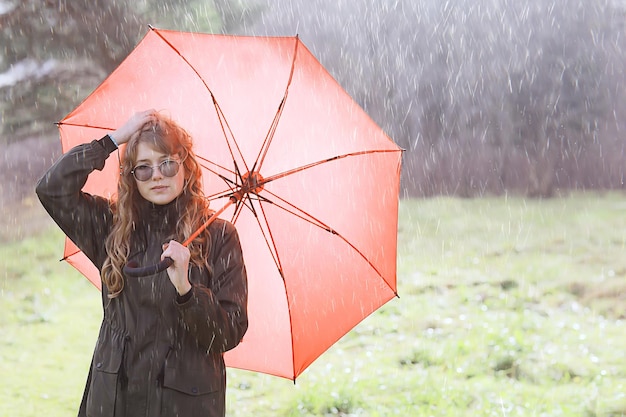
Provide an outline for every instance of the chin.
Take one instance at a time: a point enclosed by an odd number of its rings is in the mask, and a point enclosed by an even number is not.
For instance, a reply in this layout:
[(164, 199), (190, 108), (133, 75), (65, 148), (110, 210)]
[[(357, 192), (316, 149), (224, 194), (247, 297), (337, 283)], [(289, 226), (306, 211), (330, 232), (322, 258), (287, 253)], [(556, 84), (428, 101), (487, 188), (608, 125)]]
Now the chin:
[(150, 196), (144, 196), (144, 199), (156, 205), (166, 205), (170, 203), (175, 200), (176, 196), (168, 195), (152, 195)]
[(166, 205), (172, 202), (176, 198), (154, 198), (156, 199), (152, 199), (148, 200), (150, 201), (154, 204), (159, 205)]

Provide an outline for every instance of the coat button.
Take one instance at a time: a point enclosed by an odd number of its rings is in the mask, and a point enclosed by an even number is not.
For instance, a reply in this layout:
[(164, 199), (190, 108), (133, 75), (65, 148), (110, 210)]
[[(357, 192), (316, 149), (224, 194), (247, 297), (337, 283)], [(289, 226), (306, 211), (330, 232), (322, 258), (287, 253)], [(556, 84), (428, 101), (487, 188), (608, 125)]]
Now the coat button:
[(102, 363), (100, 362), (96, 364), (96, 366), (97, 368), (101, 368), (102, 367)]
[(197, 394), (198, 392), (198, 388), (196, 387), (192, 387), (191, 391), (192, 391), (193, 394)]

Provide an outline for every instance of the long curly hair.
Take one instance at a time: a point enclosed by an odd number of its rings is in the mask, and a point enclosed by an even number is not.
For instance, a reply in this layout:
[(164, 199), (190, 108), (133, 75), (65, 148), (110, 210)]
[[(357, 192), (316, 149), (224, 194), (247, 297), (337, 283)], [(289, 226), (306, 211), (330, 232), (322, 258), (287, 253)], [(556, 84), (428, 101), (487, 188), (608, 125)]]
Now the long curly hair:
[[(169, 118), (161, 114), (157, 114), (155, 123), (149, 128), (134, 134), (127, 143), (121, 164), (118, 185), (117, 201), (112, 201), (111, 206), (113, 214), (113, 227), (104, 244), (108, 255), (102, 267), (102, 279), (108, 290), (108, 298), (115, 298), (120, 295), (124, 287), (123, 268), (128, 261), (131, 249), (131, 236), (136, 227), (140, 223), (142, 202), (135, 180), (131, 172), (136, 163), (139, 143), (147, 143), (156, 150), (165, 154), (179, 157), (183, 162), (182, 166), (185, 174), (185, 181), (182, 193), (179, 197), (181, 210), (176, 225), (176, 240), (182, 242), (196, 230), (211, 214), (202, 187), (201, 168), (192, 149), (192, 138), (185, 130)], [(202, 233), (188, 245), (191, 255), (191, 263), (200, 267), (209, 267), (206, 255), (209, 250), (210, 240), (207, 233)]]

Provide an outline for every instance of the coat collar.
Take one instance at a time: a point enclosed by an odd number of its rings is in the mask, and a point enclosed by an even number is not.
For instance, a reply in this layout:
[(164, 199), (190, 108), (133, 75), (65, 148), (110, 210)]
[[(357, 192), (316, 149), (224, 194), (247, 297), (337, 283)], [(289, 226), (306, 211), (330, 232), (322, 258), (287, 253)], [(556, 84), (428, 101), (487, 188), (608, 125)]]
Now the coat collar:
[(184, 194), (182, 194), (171, 202), (164, 205), (158, 205), (141, 198), (139, 205), (139, 216), (138, 221), (139, 229), (143, 231), (149, 236), (155, 233), (160, 234), (165, 233), (173, 236), (175, 232), (177, 223), (184, 213), (185, 207), (188, 201)]

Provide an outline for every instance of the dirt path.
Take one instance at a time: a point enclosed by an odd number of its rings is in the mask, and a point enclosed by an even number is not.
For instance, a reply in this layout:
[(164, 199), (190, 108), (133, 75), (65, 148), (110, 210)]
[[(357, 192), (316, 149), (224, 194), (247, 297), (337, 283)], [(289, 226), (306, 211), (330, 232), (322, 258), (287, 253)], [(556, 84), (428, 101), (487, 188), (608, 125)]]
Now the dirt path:
[(31, 138), (15, 143), (9, 144), (4, 150), (0, 164), (0, 227), (0, 243), (20, 240), (36, 233), (43, 228), (49, 226), (52, 222), (44, 211), (36, 197), (34, 190), (37, 180), (61, 153), (61, 147), (57, 136), (51, 137)]

